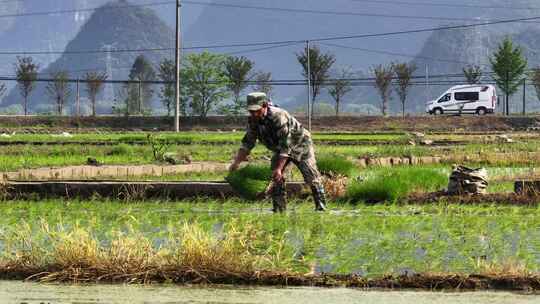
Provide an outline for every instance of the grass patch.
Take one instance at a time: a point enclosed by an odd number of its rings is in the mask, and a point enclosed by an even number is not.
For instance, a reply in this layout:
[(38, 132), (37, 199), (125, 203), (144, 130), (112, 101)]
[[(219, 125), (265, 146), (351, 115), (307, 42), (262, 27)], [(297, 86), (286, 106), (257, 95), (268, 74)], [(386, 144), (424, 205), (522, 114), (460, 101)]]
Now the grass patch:
[(448, 183), (448, 175), (436, 169), (428, 168), (400, 167), (383, 169), (363, 181), (355, 181), (350, 184), (346, 193), (346, 200), (353, 202), (363, 201), (368, 202), (393, 202), (414, 192), (420, 192), (435, 191), (445, 187)]
[[(225, 227), (220, 235), (210, 233), (197, 223), (183, 223), (180, 229), (170, 233), (160, 246), (154, 246), (153, 241), (134, 231), (112, 233), (112, 237), (106, 242), (102, 242), (93, 232), (80, 227), (56, 229), (43, 220), (37, 232), (28, 225), (23, 224), (3, 236), (4, 250), (0, 259), (0, 273), (10, 272), (44, 282), (62, 282), (83, 283), (104, 281), (138, 283), (161, 282), (173, 280), (198, 283), (208, 283), (224, 279), (233, 283), (248, 278), (259, 270), (276, 271), (285, 259), (286, 251), (260, 250), (260, 239), (252, 237), (258, 233), (254, 227), (240, 230), (236, 229), (232, 221)], [(268, 240), (267, 247), (285, 242), (283, 238), (275, 238), (270, 235), (262, 238)]]
[(240, 195), (246, 199), (251, 200), (257, 199), (260, 193), (264, 192), (268, 185), (272, 175), (271, 169), (268, 166), (251, 164), (247, 166), (230, 173), (226, 178), (235, 191), (237, 191)]

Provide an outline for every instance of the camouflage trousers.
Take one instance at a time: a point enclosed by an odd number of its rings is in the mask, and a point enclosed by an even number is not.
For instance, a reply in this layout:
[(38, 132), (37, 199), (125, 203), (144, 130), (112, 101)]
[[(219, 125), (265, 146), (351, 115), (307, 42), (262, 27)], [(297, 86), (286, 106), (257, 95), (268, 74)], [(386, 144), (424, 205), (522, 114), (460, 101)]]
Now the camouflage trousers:
[[(285, 172), (287, 167), (292, 163), (299, 169), (306, 183), (310, 186), (313, 193), (313, 197), (315, 201), (316, 209), (322, 204), (324, 208), (325, 197), (324, 188), (322, 182), (321, 175), (318, 170), (313, 146), (310, 146), (307, 152), (302, 156), (300, 160), (289, 158), (284, 167), (283, 172)], [(286, 201), (285, 178), (279, 183), (274, 183), (271, 193), (273, 204), (273, 208), (274, 212), (281, 212), (286, 210)], [(272, 157), (271, 164), (272, 171), (277, 167), (279, 156), (278, 152)]]

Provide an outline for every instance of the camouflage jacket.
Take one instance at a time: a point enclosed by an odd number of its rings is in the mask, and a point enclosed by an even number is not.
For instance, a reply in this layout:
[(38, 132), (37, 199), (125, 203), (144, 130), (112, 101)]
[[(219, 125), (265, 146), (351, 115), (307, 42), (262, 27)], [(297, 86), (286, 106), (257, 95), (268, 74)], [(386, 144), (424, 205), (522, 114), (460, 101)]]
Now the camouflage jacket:
[(255, 146), (257, 139), (265, 145), (268, 149), (285, 157), (289, 157), (297, 160), (301, 160), (303, 156), (307, 154), (312, 144), (311, 135), (295, 118), (286, 111), (280, 108), (273, 107), (269, 107), (266, 116), (259, 121), (249, 118), (246, 134), (242, 140), (242, 149), (250, 152)]

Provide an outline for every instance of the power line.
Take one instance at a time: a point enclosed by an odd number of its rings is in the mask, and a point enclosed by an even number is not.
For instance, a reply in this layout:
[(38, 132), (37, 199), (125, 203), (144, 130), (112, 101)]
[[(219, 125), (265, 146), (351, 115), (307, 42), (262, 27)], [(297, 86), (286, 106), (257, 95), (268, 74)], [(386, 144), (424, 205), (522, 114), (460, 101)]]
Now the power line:
[[(354, 50), (358, 50), (364, 52), (390, 55), (406, 57), (417, 59), (422, 59), (426, 60), (444, 62), (452, 63), (469, 64), (473, 64), (470, 62), (460, 61), (454, 60), (437, 58), (417, 55), (407, 54), (378, 50), (368, 49), (349, 46), (342, 45), (331, 43), (319, 43), (322, 45), (341, 48)], [(480, 65), (488, 66), (484, 64)]]
[(10, 14), (0, 15), (0, 18), (12, 18), (17, 17), (38, 16), (42, 16), (64, 14), (73, 13), (94, 11), (99, 10), (104, 10), (121, 9), (137, 7), (161, 6), (166, 5), (175, 4), (175, 2), (167, 1), (162, 2), (156, 2), (140, 4), (124, 5), (117, 5), (119, 6), (111, 5), (106, 5), (98, 7), (82, 9), (59, 10), (55, 11), (34, 12), (24, 13)]
[[(262, 51), (272, 49), (284, 47), (293, 45), (295, 44), (287, 44), (283, 45), (280, 45), (261, 48), (251, 49), (234, 52), (225, 53), (224, 55), (232, 55), (249, 53)], [(69, 73), (77, 73), (82, 72), (97, 71), (101, 71), (105, 70), (105, 67), (97, 67), (93, 68), (89, 68), (73, 70), (66, 70), (58, 69)], [(114, 67), (114, 69), (130, 69), (133, 67), (131, 66), (125, 66), (121, 67)], [(37, 74), (46, 74), (45, 72), (41, 72)]]
[[(378, 33), (327, 37), (306, 39), (310, 41), (315, 42), (356, 39), (364, 38), (383, 37), (409, 34), (447, 30), (470, 28), (481, 26), (504, 24), (536, 20), (540, 19), (540, 15), (535, 17), (509, 19), (476, 23), (459, 25), (428, 28)], [(305, 42), (307, 40), (286, 40), (282, 41), (271, 41), (265, 42), (243, 43), (219, 44), (200, 46), (185, 47), (181, 50), (207, 49), (226, 48), (260, 46), (282, 44), (293, 44)], [(74, 54), (97, 53), (105, 53), (109, 51), (101, 50), (81, 50), (79, 51), (28, 51), (24, 52), (6, 51), (0, 51), (0, 55), (19, 55), (42, 54)], [(115, 53), (132, 52), (159, 51), (170, 51), (174, 48), (148, 48), (144, 49), (120, 49), (110, 51)]]
[(436, 3), (428, 2), (421, 2), (399, 1), (375, 0), (350, 0), (356, 2), (369, 3), (392, 4), (398, 5), (421, 6), (445, 7), (456, 8), (468, 8), (491, 9), (519, 10), (531, 10), (540, 9), (540, 7), (521, 7), (509, 6), (487, 5), (463, 4)]
[[(353, 12), (333, 11), (328, 11), (304, 9), (298, 9), (274, 7), (240, 5), (210, 2), (203, 2), (187, 0), (185, 1), (181, 1), (182, 4), (186, 4), (210, 6), (221, 7), (245, 9), (271, 11), (294, 13), (301, 13), (344, 16), (356, 16), (382, 18), (412, 19), (421, 20), (434, 20), (438, 21), (442, 20), (451, 21), (473, 21), (473, 19), (463, 18), (453, 18), (441, 16), (421, 16), (399, 15), (384, 14), (364, 13)], [(177, 2), (171, 1), (164, 1), (162, 2), (153, 2), (144, 4), (140, 4), (116, 6), (105, 6), (83, 9), (59, 10), (55, 11), (35, 12), (11, 14), (0, 15), (0, 18), (7, 18), (33, 16), (53, 15), (71, 13), (94, 11), (100, 9), (119, 9), (135, 7), (156, 6), (175, 4)]]
[(294, 13), (301, 13), (344, 16), (357, 16), (368, 17), (385, 18), (408, 19), (433, 20), (460, 21), (473, 21), (474, 19), (430, 16), (422, 16), (400, 15), (365, 13), (352, 12), (334, 11), (328, 11), (304, 9), (281, 8), (277, 7), (251, 6), (220, 3), (212, 2), (202, 2), (187, 0), (181, 1), (181, 3), (186, 4), (210, 6), (221, 7), (234, 8), (258, 10)]
[(477, 23), (458, 25), (448, 26), (444, 26), (432, 28), (428, 28), (412, 30), (408, 30), (389, 32), (357, 35), (343, 36), (330, 37), (322, 38), (310, 39), (310, 41), (314, 41), (321, 42), (319, 41), (341, 40), (352, 39), (365, 38), (378, 37), (393, 36), (397, 35), (418, 33), (427, 32), (439, 31), (444, 30), (449, 30), (469, 28), (481, 26), (494, 25), (512, 23), (537, 20), (540, 19), (540, 15), (535, 17), (532, 17), (500, 20)]
[(297, 43), (288, 43), (286, 44), (274, 46), (271, 46), (259, 48), (244, 50), (232, 52), (224, 53), (226, 55), (233, 55), (249, 53), (257, 52), (266, 50), (284, 47), (295, 45), (299, 44)]
[[(422, 16), (400, 15), (366, 13), (335, 11), (329, 11), (302, 9), (283, 8), (277, 7), (254, 6), (209, 2), (202, 2), (186, 0), (180, 2), (186, 4), (210, 6), (246, 9), (272, 11), (295, 13), (301, 13), (346, 16), (357, 16), (383, 18), (412, 19), (426, 20), (467, 21), (474, 21), (474, 19), (437, 16)], [(164, 1), (162, 2), (155, 2), (139, 4), (116, 6), (102, 6), (92, 8), (36, 12), (23, 13), (0, 15), (0, 18), (7, 18), (33, 16), (53, 15), (71, 13), (95, 11), (101, 9), (119, 9), (136, 7), (159, 6), (177, 4), (173, 1)], [(360, 1), (380, 3), (388, 3), (414, 5), (417, 4), (412, 2), (399, 2), (371, 0), (351, 0), (354, 1)], [(475, 7), (486, 8), (486, 6), (463, 5), (463, 6), (456, 5), (434, 4), (429, 5), (467, 7)], [(8, 1), (0, 1), (0, 3), (21, 1), (23, 0), (10, 0)], [(534, 8), (519, 8), (522, 9), (536, 9)], [(499, 8), (509, 8), (507, 7), (496, 7)], [(427, 3), (421, 5), (428, 5)]]
[[(372, 83), (377, 79), (373, 77), (355, 77), (353, 78), (329, 78), (319, 83), (324, 84), (330, 84), (337, 81), (341, 81), (345, 80), (354, 83), (365, 83), (367, 82)], [(254, 84), (263, 82), (271, 84), (278, 83), (296, 84), (301, 85), (305, 84), (306, 79), (280, 79), (278, 80), (263, 81), (249, 80), (243, 82), (250, 84)], [(439, 74), (430, 76), (430, 78), (457, 78), (455, 77), (464, 78), (464, 74)], [(17, 77), (14, 75), (6, 75), (0, 76), (0, 80), (5, 80), (16, 81)], [(128, 82), (139, 83), (139, 81), (125, 80), (105, 80), (112, 83), (124, 83)], [(142, 81), (142, 83), (161, 84), (172, 83), (174, 82), (158, 81)], [(42, 78), (44, 77), (36, 79), (36, 81), (45, 82), (55, 81), (53, 78)], [(410, 77), (413, 80), (421, 80), (426, 76), (422, 75), (414, 75)], [(455, 83), (457, 80), (435, 80), (435, 82), (450, 82)], [(484, 75), (489, 76), (496, 73), (492, 72), (485, 72)], [(78, 79), (67, 79), (72, 82), (76, 82)], [(91, 69), (78, 70), (80, 71), (91, 70)], [(84, 81), (84, 79), (79, 79), (79, 81)], [(125, 68), (132, 68), (130, 67), (122, 67)]]
[(171, 47), (172, 48), (151, 48), (129, 49), (97, 50), (92, 50), (70, 51), (26, 51), (22, 52), (14, 51), (0, 51), (0, 55), (37, 55), (60, 54), (84, 54), (107, 53), (121, 53), (142, 52), (146, 52), (169, 51), (175, 49)]

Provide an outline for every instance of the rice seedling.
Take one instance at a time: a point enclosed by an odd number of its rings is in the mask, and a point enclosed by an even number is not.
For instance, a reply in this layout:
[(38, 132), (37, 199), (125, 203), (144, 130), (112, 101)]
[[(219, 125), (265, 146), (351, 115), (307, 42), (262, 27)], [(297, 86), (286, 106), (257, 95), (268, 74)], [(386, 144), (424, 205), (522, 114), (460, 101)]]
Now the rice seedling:
[(244, 198), (250, 200), (254, 200), (260, 197), (261, 193), (263, 193), (268, 186), (272, 175), (271, 169), (268, 166), (251, 164), (231, 173), (225, 178), (233, 188), (236, 191)]
[(338, 176), (351, 177), (356, 169), (356, 165), (351, 161), (344, 157), (338, 156), (322, 155), (317, 157), (317, 166), (320, 172), (325, 175), (332, 176)]
[(415, 192), (423, 192), (440, 190), (448, 184), (448, 175), (436, 169), (416, 167), (398, 167), (394, 168), (382, 169), (373, 176), (365, 178), (367, 180), (357, 180), (351, 183), (347, 189), (346, 200), (353, 202), (363, 201), (370, 202), (395, 202), (409, 194)]
[(134, 150), (132, 146), (122, 143), (112, 147), (108, 153), (110, 155), (116, 155), (114, 156), (123, 155), (132, 155)]

